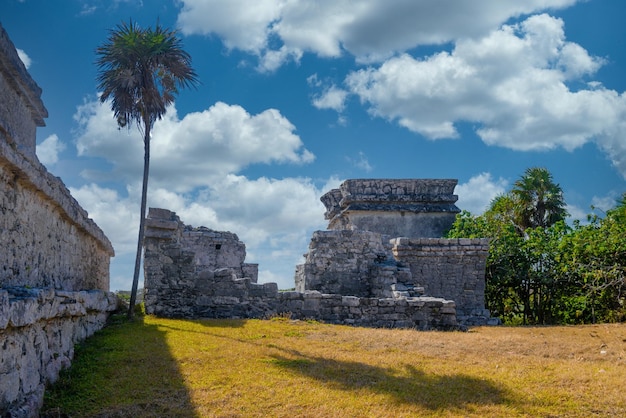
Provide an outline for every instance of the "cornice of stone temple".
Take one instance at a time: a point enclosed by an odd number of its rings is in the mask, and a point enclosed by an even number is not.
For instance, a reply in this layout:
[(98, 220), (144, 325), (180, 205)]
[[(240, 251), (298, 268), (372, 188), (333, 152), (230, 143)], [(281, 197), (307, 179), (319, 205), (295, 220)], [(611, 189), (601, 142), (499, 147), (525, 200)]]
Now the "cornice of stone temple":
[(0, 23), (0, 51), (3, 51), (0, 55), (0, 71), (4, 76), (8, 82), (22, 99), (30, 111), (33, 119), (38, 126), (46, 126), (44, 119), (48, 117), (48, 112), (41, 99), (42, 90), (31, 76), (17, 53), (15, 46)]
[(458, 198), (454, 191), (458, 181), (454, 179), (351, 179), (343, 182), (339, 188), (330, 191), (320, 198), (326, 208), (325, 217), (329, 221), (328, 230), (351, 229), (366, 230), (394, 236), (425, 237), (440, 237), (452, 225), (455, 215), (461, 211), (455, 204)]

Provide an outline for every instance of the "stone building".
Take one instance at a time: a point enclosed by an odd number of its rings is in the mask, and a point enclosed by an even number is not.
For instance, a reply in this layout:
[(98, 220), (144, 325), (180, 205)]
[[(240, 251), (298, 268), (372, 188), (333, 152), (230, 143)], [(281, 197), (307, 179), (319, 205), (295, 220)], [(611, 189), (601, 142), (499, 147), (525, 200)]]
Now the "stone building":
[(485, 239), (445, 239), (440, 237), (452, 225), (456, 212), (455, 180), (384, 179), (347, 180), (321, 198), (326, 205), (329, 230), (314, 232), (304, 264), (296, 267), (294, 292), (279, 292), (275, 283), (257, 284), (257, 266), (245, 264), (245, 247), (233, 233), (185, 226), (173, 212), (162, 209), (150, 209), (147, 222), (144, 269), (145, 267), (146, 312), (170, 317), (257, 318), (286, 313), (295, 318), (313, 318), (327, 322), (371, 326), (451, 329), (455, 327), (488, 323), (489, 313), (484, 307), (485, 271), (488, 243)]
[(297, 266), (295, 280), (297, 291), (315, 290), (325, 293), (335, 293), (365, 297), (411, 297), (425, 295), (455, 301), (458, 321), (463, 324), (479, 324), (488, 321), (489, 314), (484, 305), (486, 259), (488, 252), (488, 239), (447, 239), (441, 238), (452, 225), (459, 210), (455, 205), (458, 196), (453, 194), (457, 181), (449, 179), (354, 179), (343, 182), (338, 189), (331, 190), (320, 198), (327, 208), (325, 216), (329, 221), (328, 230), (314, 232), (303, 266)]
[(49, 173), (36, 157), (36, 128), (43, 125), (48, 113), (41, 99), (41, 90), (28, 73), (7, 33), (0, 24), (0, 332), (0, 416), (35, 416), (42, 403), (45, 385), (56, 380), (61, 369), (70, 365), (75, 344), (103, 327), (110, 312), (116, 309), (117, 299), (109, 291), (109, 264), (114, 252), (109, 240), (71, 195), (61, 180)]

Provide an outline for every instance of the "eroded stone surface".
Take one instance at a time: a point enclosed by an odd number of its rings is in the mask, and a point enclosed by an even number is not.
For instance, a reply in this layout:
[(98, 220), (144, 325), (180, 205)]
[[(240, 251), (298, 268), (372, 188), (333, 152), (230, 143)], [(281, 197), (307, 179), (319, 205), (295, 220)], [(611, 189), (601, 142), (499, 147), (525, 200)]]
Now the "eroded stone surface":
[(110, 241), (71, 195), (61, 180), (48, 172), (35, 156), (35, 128), (42, 125), (47, 113), (40, 98), (41, 90), (28, 74), (4, 29), (0, 26), (0, 233), (0, 286), (27, 285), (33, 287), (49, 287), (69, 290), (94, 289), (108, 290), (110, 257), (115, 255)]
[(92, 335), (103, 327), (110, 313), (117, 309), (118, 299), (114, 294), (100, 290), (84, 291), (57, 291), (49, 289), (35, 289), (20, 287), (0, 288), (0, 412), (8, 412), (12, 416), (37, 416), (37, 412), (42, 404), (45, 385), (56, 381), (62, 369), (69, 367), (74, 354), (74, 344)]

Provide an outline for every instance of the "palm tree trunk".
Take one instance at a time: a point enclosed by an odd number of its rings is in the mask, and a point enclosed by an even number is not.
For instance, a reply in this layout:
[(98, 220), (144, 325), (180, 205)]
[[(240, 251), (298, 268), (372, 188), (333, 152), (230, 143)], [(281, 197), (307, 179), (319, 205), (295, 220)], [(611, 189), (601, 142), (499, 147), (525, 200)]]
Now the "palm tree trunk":
[(151, 127), (149, 122), (144, 121), (145, 130), (144, 131), (144, 164), (141, 203), (140, 221), (136, 256), (131, 294), (129, 308), (127, 315), (128, 319), (132, 319), (134, 314), (134, 307), (136, 302), (140, 269), (143, 247), (145, 223), (147, 200), (147, 193), (149, 173), (150, 149), (150, 133)]

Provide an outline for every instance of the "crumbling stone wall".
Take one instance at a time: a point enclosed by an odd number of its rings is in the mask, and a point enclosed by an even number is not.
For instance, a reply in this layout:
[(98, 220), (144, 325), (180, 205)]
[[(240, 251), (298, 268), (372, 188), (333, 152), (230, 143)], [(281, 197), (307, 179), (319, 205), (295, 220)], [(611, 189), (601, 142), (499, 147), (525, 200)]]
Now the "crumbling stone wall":
[(116, 298), (109, 292), (109, 264), (114, 252), (109, 240), (71, 195), (61, 180), (47, 172), (36, 156), (36, 128), (43, 125), (47, 112), (41, 100), (41, 90), (27, 72), (6, 32), (0, 25), (0, 393), (0, 415), (13, 417), (36, 416), (42, 401), (44, 384), (55, 380), (59, 369), (68, 366), (73, 354), (73, 344), (100, 329), (116, 303)]
[[(295, 319), (314, 319), (331, 323), (378, 327), (409, 327), (419, 329), (457, 329), (455, 302), (439, 298), (413, 297), (406, 292), (402, 295), (389, 291), (361, 291), (363, 297), (306, 289), (302, 291), (279, 292), (276, 283), (256, 284), (256, 265), (244, 264), (245, 248), (233, 233), (213, 231), (207, 228), (194, 228), (183, 224), (175, 213), (162, 209), (150, 209), (146, 224), (144, 269), (145, 273), (145, 306), (148, 313), (166, 317), (205, 318), (264, 318), (279, 314), (289, 313)], [(383, 244), (378, 234), (356, 231), (328, 231), (331, 236), (360, 235), (362, 245), (353, 258), (343, 254), (345, 271), (350, 272), (353, 266), (363, 265), (364, 272), (372, 268), (369, 261), (378, 262), (381, 271), (402, 271), (409, 275), (408, 269), (403, 270), (386, 263), (379, 257), (382, 250), (391, 258), (391, 246)], [(355, 280), (347, 286), (337, 282), (337, 289), (343, 291), (376, 288), (374, 283), (361, 284)], [(237, 257), (224, 257), (222, 261), (231, 260), (230, 265), (213, 263), (220, 258), (217, 253), (226, 247), (244, 249), (232, 252)], [(360, 254), (368, 245), (372, 248), (365, 260)], [(218, 249), (215, 242), (221, 242), (222, 246)], [(324, 252), (331, 253), (328, 245)], [(205, 265), (201, 260), (209, 260)]]
[[(314, 232), (303, 264), (295, 267), (295, 293), (275, 293), (275, 284), (257, 285), (255, 276), (246, 273), (240, 266), (244, 265), (245, 251), (238, 251), (234, 262), (229, 264), (226, 258), (217, 263), (220, 252), (212, 237), (233, 234), (185, 227), (173, 213), (162, 209), (151, 209), (146, 236), (146, 305), (149, 312), (167, 316), (212, 317), (257, 317), (288, 311), (297, 317), (310, 317), (338, 323), (386, 324), (388, 309), (394, 311), (394, 326), (415, 326), (416, 311), (412, 310), (415, 306), (425, 307), (419, 327), (427, 328), (436, 323), (452, 326), (453, 320), (441, 321), (428, 306), (418, 301), (426, 297), (438, 299), (448, 315), (454, 310), (457, 322), (463, 325), (480, 325), (490, 323), (489, 311), (485, 309), (485, 268), (489, 242), (484, 239), (446, 239), (430, 236), (444, 233), (452, 224), (458, 209), (454, 204), (457, 198), (453, 193), (457, 180), (384, 179), (346, 180), (340, 187), (325, 194), (322, 199), (327, 208), (326, 216), (329, 221), (329, 230)], [(385, 232), (419, 235), (415, 236), (400, 235), (394, 238)], [(189, 234), (197, 237), (199, 241), (190, 241)], [(183, 229), (189, 235), (185, 243), (183, 237)], [(382, 311), (371, 306), (387, 306)], [(236, 249), (244, 247), (237, 241)]]
[(323, 293), (367, 297), (381, 297), (420, 296), (412, 287), (412, 293), (400, 294), (397, 290), (408, 291), (407, 284), (412, 283), (410, 270), (395, 261), (392, 251), (392, 247), (387, 236), (368, 231), (350, 230), (333, 230), (329, 231), (315, 231), (312, 236), (308, 252), (305, 256), (305, 263), (296, 267), (295, 283), (297, 291), (315, 290)]
[(0, 286), (27, 285), (33, 287), (49, 287), (67, 290), (96, 289), (109, 291), (109, 264), (114, 252), (109, 240), (70, 194), (61, 180), (48, 172), (35, 156), (35, 128), (43, 125), (43, 118), (47, 116), (47, 112), (40, 98), (41, 90), (27, 72), (6, 32), (0, 25), (0, 213)]
[(258, 275), (258, 265), (245, 262), (245, 246), (234, 233), (215, 231), (204, 227), (194, 228), (183, 224), (175, 213), (164, 209), (150, 208), (146, 222), (144, 264), (144, 296), (147, 313), (173, 317), (195, 317), (202, 316), (203, 296), (232, 297), (244, 296), (252, 287), (251, 294), (263, 293), (263, 285), (255, 286)]
[(40, 98), (42, 92), (40, 88), (30, 76), (20, 59), (14, 46), (5, 30), (0, 26), (0, 92), (2, 100), (0, 100), (0, 130), (11, 145), (27, 158), (36, 159), (36, 127), (45, 125), (44, 119), (49, 115)]
[(48, 173), (43, 166), (31, 162), (16, 155), (8, 155), (12, 150), (0, 139), (0, 240), (0, 286), (12, 286), (49, 287), (68, 290), (92, 289), (109, 290), (109, 270), (110, 258), (114, 253), (110, 242), (70, 195), (60, 180)]

